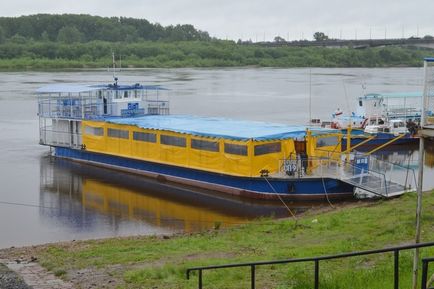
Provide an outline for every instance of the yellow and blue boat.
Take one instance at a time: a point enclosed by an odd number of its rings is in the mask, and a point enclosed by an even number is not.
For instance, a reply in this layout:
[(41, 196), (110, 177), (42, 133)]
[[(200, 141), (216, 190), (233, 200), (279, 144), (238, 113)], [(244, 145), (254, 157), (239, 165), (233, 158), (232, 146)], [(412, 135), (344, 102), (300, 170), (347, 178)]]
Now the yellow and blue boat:
[[(260, 122), (234, 120), (216, 117), (204, 117), (184, 115), (170, 115), (167, 95), (170, 91), (160, 86), (132, 85), (119, 85), (116, 78), (114, 84), (94, 85), (62, 84), (48, 85), (37, 90), (40, 122), (40, 144), (52, 147), (54, 156), (139, 174), (165, 182), (177, 183), (250, 198), (307, 200), (340, 199), (352, 197), (355, 188), (352, 184), (326, 174), (323, 159), (331, 160), (340, 158), (342, 135), (336, 130)], [(317, 174), (320, 167), (322, 174)]]

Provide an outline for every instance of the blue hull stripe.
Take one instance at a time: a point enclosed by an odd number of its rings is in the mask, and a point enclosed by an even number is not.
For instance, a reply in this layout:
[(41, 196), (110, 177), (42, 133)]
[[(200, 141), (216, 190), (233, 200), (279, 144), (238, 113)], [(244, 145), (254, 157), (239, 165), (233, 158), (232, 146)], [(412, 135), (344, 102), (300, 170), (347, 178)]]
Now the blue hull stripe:
[[(142, 172), (148, 172), (162, 176), (168, 176), (190, 180), (190, 182), (197, 182), (206, 183), (211, 185), (223, 186), (237, 190), (265, 196), (268, 195), (275, 195), (274, 191), (280, 194), (290, 196), (325, 197), (325, 194), (339, 198), (348, 197), (352, 195), (353, 190), (352, 186), (335, 179), (325, 178), (306, 178), (298, 179), (276, 178), (268, 178), (270, 185), (264, 178), (256, 177), (240, 177), (221, 174), (186, 168), (144, 161), (86, 151), (60, 147), (56, 147), (55, 152), (56, 156), (66, 158), (112, 167), (129, 169)], [(261, 198), (261, 196), (256, 197)]]

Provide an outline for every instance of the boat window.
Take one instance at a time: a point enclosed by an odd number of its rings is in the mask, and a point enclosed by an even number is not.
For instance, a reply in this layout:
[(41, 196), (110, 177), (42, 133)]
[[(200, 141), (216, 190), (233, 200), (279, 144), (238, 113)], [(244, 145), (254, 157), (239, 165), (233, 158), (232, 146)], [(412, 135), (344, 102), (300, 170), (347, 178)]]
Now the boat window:
[(254, 148), (254, 154), (255, 156), (273, 153), (281, 152), (281, 143), (279, 142), (273, 142), (275, 143), (270, 143), (258, 145), (257, 144)]
[(117, 90), (115, 90), (114, 93), (114, 98), (116, 99), (120, 99), (121, 97), (121, 93)]
[(363, 104), (362, 100), (359, 100), (359, 106), (362, 107), (363, 105)]
[(134, 98), (140, 98), (140, 91), (138, 90), (134, 90)]
[(394, 124), (394, 128), (398, 128), (399, 127), (399, 123), (395, 122)]
[(161, 145), (162, 144), (181, 147), (186, 147), (186, 138), (182, 137), (171, 136), (167, 135), (161, 135), (160, 138)]
[(336, 146), (339, 142), (339, 138), (337, 136), (333, 136), (331, 137), (322, 137), (317, 139), (317, 147), (334, 146)]
[(133, 135), (133, 139), (137, 141), (150, 142), (155, 143), (156, 141), (156, 134), (154, 133), (136, 132), (134, 130)]
[(224, 145), (224, 149), (225, 153), (239, 155), (243, 155), (247, 156), (247, 147), (246, 145), (242, 145), (225, 143)]
[(104, 129), (101, 127), (97, 127), (87, 126), (86, 124), (85, 129), (85, 134), (99, 136), (103, 136), (104, 132)]
[(124, 98), (128, 98), (129, 94), (128, 91), (124, 91), (123, 96), (124, 94)]
[(108, 130), (107, 134), (109, 137), (118, 138), (128, 139), (129, 137), (129, 131), (127, 130), (122, 130), (118, 129), (108, 128)]
[(196, 139), (192, 139), (191, 142), (191, 148), (195, 149), (208, 151), (217, 152), (219, 151), (219, 143), (215, 141), (209, 141)]

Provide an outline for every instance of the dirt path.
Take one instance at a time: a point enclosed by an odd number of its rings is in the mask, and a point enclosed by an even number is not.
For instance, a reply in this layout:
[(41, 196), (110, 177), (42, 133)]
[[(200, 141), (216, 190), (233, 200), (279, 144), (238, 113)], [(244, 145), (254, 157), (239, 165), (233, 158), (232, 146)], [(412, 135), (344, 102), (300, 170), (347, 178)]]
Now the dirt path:
[(53, 274), (42, 267), (37, 263), (33, 261), (17, 260), (0, 260), (0, 263), (5, 264), (0, 268), (4, 269), (0, 273), (0, 288), (9, 289), (74, 289), (73, 285), (58, 278)]

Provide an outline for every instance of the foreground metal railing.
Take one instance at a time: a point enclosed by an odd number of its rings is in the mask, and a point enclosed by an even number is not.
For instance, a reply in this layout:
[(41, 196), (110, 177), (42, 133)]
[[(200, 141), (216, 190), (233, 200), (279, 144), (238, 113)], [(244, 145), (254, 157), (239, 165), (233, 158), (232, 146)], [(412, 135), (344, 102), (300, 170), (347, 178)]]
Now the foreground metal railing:
[(434, 258), (425, 258), (423, 259), (422, 260), (422, 279), (421, 288), (424, 289), (434, 289), (434, 287), (427, 287), (431, 285), (432, 284), (428, 284), (428, 271), (429, 263), (434, 262)]
[[(303, 258), (267, 261), (240, 263), (229, 264), (210, 266), (197, 267), (187, 268), (186, 275), (187, 279), (190, 279), (191, 272), (196, 271), (198, 272), (198, 288), (203, 289), (203, 271), (217, 269), (241, 267), (250, 267), (251, 289), (256, 289), (255, 285), (256, 267), (266, 265), (285, 264), (307, 262), (313, 262), (314, 266), (314, 288), (319, 289), (319, 283), (320, 261), (338, 259), (359, 256), (378, 254), (390, 252), (394, 252), (394, 289), (399, 289), (399, 255), (400, 251), (418, 248), (434, 246), (434, 242), (425, 242), (427, 243), (422, 243), (379, 249), (363, 251), (359, 251), (347, 253), (331, 255)], [(422, 289), (427, 289), (426, 285), (428, 262), (433, 262), (434, 258), (433, 258), (423, 260), (423, 278), (426, 278), (424, 283), (422, 279)]]

